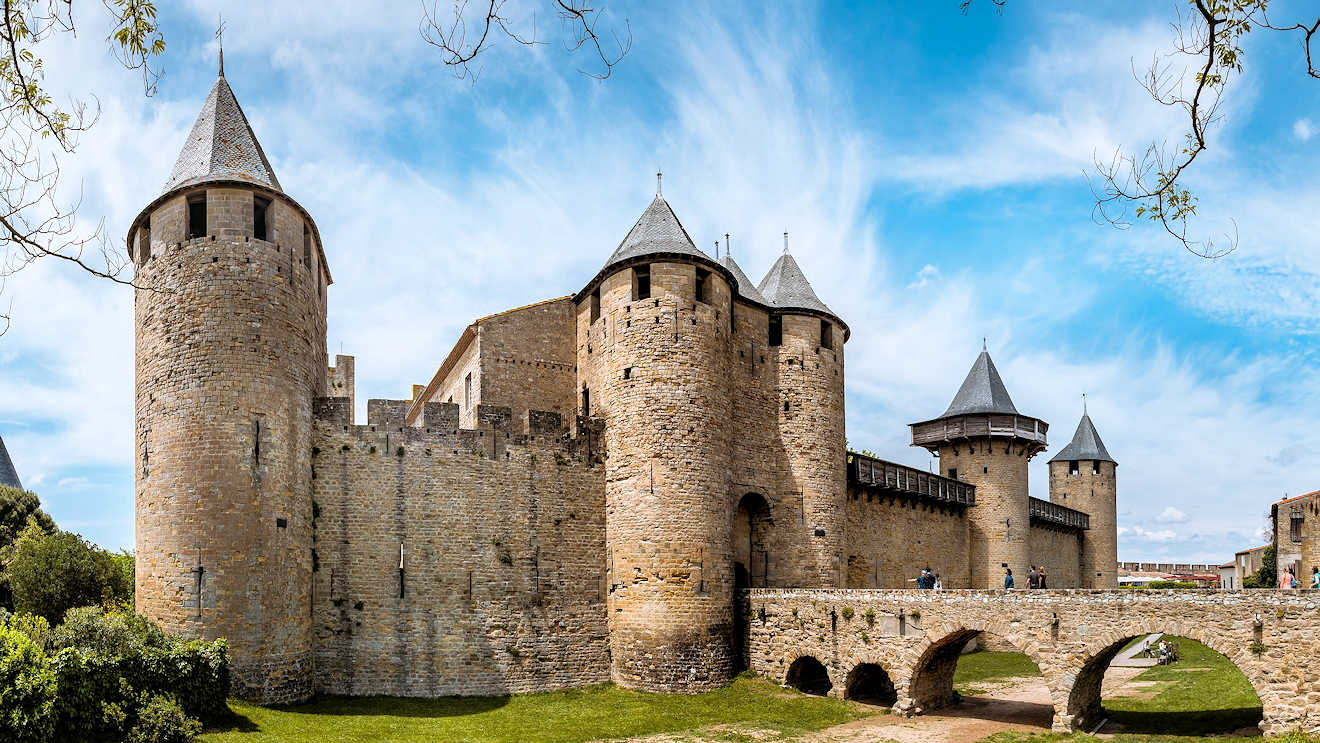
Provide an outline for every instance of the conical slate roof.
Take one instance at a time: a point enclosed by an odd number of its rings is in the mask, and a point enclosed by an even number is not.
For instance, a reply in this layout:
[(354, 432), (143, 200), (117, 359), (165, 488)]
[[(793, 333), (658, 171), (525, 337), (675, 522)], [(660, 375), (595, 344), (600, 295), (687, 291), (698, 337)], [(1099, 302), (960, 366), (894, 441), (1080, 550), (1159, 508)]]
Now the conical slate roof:
[(1116, 462), (1110, 455), (1104, 445), (1089, 415), (1084, 414), (1069, 444), (1048, 461), (1090, 460)]
[(254, 133), (225, 78), (222, 69), (186, 141), (164, 190), (169, 191), (183, 185), (222, 180), (241, 180), (283, 191)]
[(746, 275), (730, 255), (725, 254), (720, 261), (734, 276), (737, 282), (739, 296), (761, 304), (770, 304)]
[(6, 449), (2, 438), (0, 438), (0, 485), (22, 489), (22, 485)]
[(941, 418), (959, 415), (992, 413), (1017, 415), (1018, 413), (1000, 376), (988, 352), (983, 350), (976, 360), (950, 405)]
[(658, 194), (607, 261), (607, 266), (628, 259), (649, 254), (662, 253), (674, 253), (691, 255), (711, 259), (697, 248), (667, 202)]
[(789, 253), (785, 252), (776, 262), (757, 287), (769, 304), (782, 309), (804, 309), (821, 312), (834, 316), (833, 312), (818, 298), (799, 266)]

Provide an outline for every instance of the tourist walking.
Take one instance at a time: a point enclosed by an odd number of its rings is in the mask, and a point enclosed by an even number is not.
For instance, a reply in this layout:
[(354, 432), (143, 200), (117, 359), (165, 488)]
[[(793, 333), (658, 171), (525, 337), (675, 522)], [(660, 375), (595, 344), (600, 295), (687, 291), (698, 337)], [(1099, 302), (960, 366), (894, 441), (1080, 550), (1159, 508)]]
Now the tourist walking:
[(1313, 572), (1311, 578), (1310, 588), (1315, 589), (1320, 589), (1320, 567), (1313, 567)]
[(1014, 580), (1011, 568), (1006, 567), (1005, 570), (1004, 583), (1004, 587), (1006, 590), (1010, 590), (1014, 588)]
[(1029, 566), (1028, 581), (1028, 589), (1038, 589), (1040, 576), (1036, 566), (1034, 564)]
[(943, 590), (943, 586), (940, 574), (935, 573), (933, 579), (933, 590), (938, 592)]
[(1045, 567), (1043, 565), (1038, 567), (1038, 588), (1043, 590), (1047, 588), (1047, 575)]

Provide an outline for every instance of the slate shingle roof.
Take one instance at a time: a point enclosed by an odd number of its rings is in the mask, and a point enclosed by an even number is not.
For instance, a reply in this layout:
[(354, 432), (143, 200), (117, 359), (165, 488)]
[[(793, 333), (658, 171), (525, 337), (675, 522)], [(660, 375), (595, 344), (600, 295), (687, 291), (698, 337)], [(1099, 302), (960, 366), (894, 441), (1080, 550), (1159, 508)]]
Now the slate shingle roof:
[(22, 489), (22, 485), (20, 480), (10, 458), (2, 438), (0, 438), (0, 485), (4, 485), (16, 488)]
[(768, 303), (777, 308), (786, 309), (806, 309), (836, 316), (816, 295), (799, 266), (791, 255), (785, 252), (776, 262), (757, 287)]
[(169, 191), (180, 186), (219, 180), (239, 180), (260, 184), (282, 192), (281, 187), (253, 131), (222, 73), (212, 89), (186, 141), (164, 190)]
[(1069, 444), (1048, 461), (1090, 460), (1116, 462), (1110, 455), (1104, 445), (1088, 414), (1084, 414)]
[(674, 253), (692, 255), (710, 260), (709, 256), (697, 248), (666, 201), (658, 194), (607, 261), (607, 266), (628, 259), (649, 254), (662, 253)]
[(743, 298), (766, 305), (770, 304), (750, 280), (731, 256), (726, 254), (721, 258), (720, 262), (733, 273), (738, 285), (738, 293)]
[(988, 352), (982, 351), (976, 360), (950, 405), (940, 418), (959, 415), (991, 413), (1016, 415), (1018, 413), (1000, 376)]

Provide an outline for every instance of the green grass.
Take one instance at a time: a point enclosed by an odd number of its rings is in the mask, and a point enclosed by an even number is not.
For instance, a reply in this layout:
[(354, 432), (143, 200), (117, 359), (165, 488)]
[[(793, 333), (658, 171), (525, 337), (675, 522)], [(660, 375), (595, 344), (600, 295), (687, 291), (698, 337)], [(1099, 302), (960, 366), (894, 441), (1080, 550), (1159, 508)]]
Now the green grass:
[(977, 695), (985, 693), (985, 689), (977, 685), (977, 682), (995, 679), (1040, 676), (1039, 668), (1024, 654), (1016, 652), (1001, 652), (979, 650), (960, 656), (954, 675), (954, 688), (961, 695)]
[[(1228, 659), (1195, 640), (1179, 637), (1166, 637), (1180, 647), (1180, 658), (1175, 664), (1154, 667), (1141, 673), (1135, 680), (1160, 682), (1160, 692), (1152, 699), (1118, 698), (1104, 701), (1110, 720), (1127, 731), (1155, 734), (1174, 733), (1192, 735), (1229, 731), (1255, 725), (1261, 718), (1261, 705), (1250, 683)], [(1189, 668), (1209, 668), (1209, 671), (1185, 671)]]
[[(455, 743), (570, 743), (662, 733), (681, 733), (719, 724), (794, 735), (857, 719), (868, 714), (849, 702), (800, 694), (762, 679), (740, 677), (723, 689), (699, 695), (667, 695), (628, 691), (608, 684), (569, 691), (499, 697), (453, 697), (437, 699), (378, 697), (356, 698), (330, 697), (299, 705), (269, 708), (232, 700), (229, 705), (236, 717), (224, 726), (210, 729), (198, 739), (203, 743), (333, 743), (362, 740), (377, 743), (435, 741)], [(741, 737), (735, 730), (723, 736), (734, 741)]]

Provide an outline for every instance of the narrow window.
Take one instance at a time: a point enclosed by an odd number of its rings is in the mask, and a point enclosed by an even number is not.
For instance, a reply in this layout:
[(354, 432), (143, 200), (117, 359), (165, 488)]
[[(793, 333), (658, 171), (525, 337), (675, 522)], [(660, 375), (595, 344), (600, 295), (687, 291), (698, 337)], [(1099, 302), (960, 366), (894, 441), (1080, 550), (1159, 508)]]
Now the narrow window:
[(471, 405), (472, 389), (472, 376), (469, 371), (465, 378), (464, 405), (465, 409), (470, 409)]
[(1069, 475), (1075, 475), (1079, 474), (1079, 462), (1076, 460), (1069, 460)]
[(270, 204), (270, 200), (259, 197), (254, 197), (253, 208), (253, 234), (254, 238), (262, 240), (268, 240), (268, 215)]
[(139, 263), (144, 265), (151, 258), (151, 227), (150, 216), (144, 222), (139, 231)]
[(948, 471), (948, 477), (951, 479), (957, 479), (958, 475), (957, 474), (957, 468), (950, 468)]
[(590, 395), (589, 390), (584, 384), (581, 394), (581, 401), (582, 417), (590, 417)]
[(1290, 515), (1290, 541), (1298, 543), (1302, 542), (1302, 526), (1304, 522), (1304, 515), (1300, 509), (1293, 509)]
[(832, 324), (827, 320), (821, 320), (820, 326), (821, 334), (821, 347), (827, 349), (833, 349), (832, 334)]
[(207, 220), (206, 197), (205, 191), (188, 197), (188, 227), (187, 234), (189, 239), (207, 236)]
[(697, 302), (707, 303), (709, 300), (709, 295), (710, 273), (708, 270), (697, 268), (696, 271), (695, 296)]
[(632, 367), (626, 367), (623, 371), (623, 379), (627, 380), (631, 379), (632, 375)]
[(1092, 465), (1092, 473), (1096, 475), (1100, 474), (1101, 471), (1100, 462), (1099, 460), (1093, 460)]
[(593, 323), (599, 319), (600, 315), (600, 289), (598, 286), (592, 293), (589, 300), (590, 306), (590, 322)]
[(309, 226), (304, 221), (303, 228), (303, 252), (305, 264), (310, 267), (312, 264), (312, 239)]
[(651, 295), (650, 265), (634, 267), (633, 272), (633, 301), (650, 299)]
[(772, 314), (769, 318), (768, 346), (782, 346), (782, 317)]

